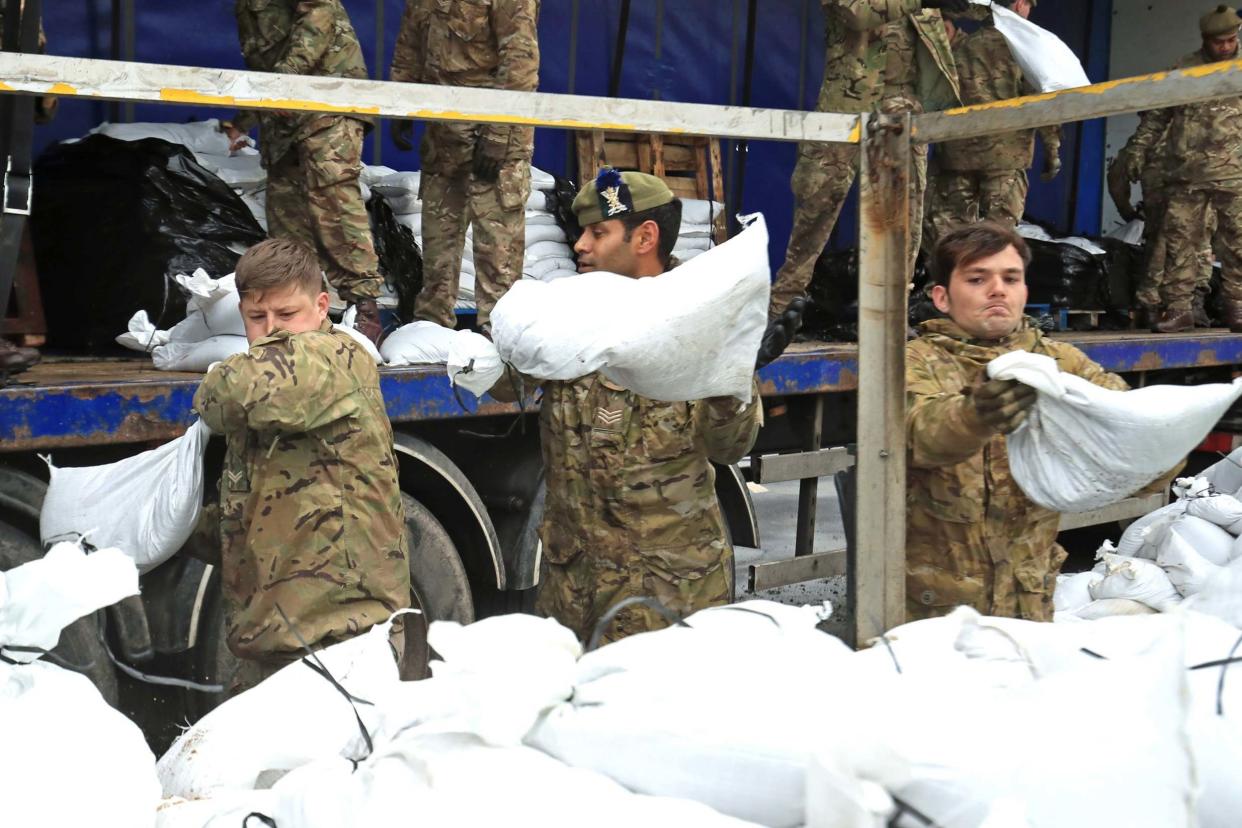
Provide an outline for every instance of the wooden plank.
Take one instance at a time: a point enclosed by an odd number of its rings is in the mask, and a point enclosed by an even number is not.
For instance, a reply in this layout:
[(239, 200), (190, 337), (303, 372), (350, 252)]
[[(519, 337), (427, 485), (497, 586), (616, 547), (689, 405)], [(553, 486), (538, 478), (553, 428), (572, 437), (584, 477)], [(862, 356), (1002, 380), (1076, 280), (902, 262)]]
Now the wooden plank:
[(761, 455), (753, 459), (751, 467), (755, 482), (762, 484), (798, 480), (813, 477), (828, 477), (855, 464), (854, 453), (847, 447), (833, 447), (797, 453)]
[(650, 168), (653, 175), (660, 178), (664, 178), (666, 174), (664, 144), (663, 136), (656, 134), (649, 134), (647, 137), (649, 144), (651, 159), (651, 164)]
[(847, 556), (845, 550), (834, 550), (826, 552), (811, 554), (780, 561), (753, 564), (748, 567), (748, 590), (754, 592), (815, 580), (846, 575)]
[(1063, 531), (1141, 517), (1165, 505), (1168, 500), (1167, 494), (1160, 493), (1148, 496), (1127, 498), (1117, 503), (1087, 512), (1068, 514), (1061, 514), (1060, 519), (1059, 530)]
[(861, 168), (859, 309), (858, 476), (855, 508), (856, 548), (851, 567), (850, 586), (854, 602), (854, 641), (864, 642), (903, 622), (905, 611), (906, 473), (905, 408), (905, 354), (907, 307), (910, 169), (910, 119), (908, 115), (870, 115), (865, 126)]

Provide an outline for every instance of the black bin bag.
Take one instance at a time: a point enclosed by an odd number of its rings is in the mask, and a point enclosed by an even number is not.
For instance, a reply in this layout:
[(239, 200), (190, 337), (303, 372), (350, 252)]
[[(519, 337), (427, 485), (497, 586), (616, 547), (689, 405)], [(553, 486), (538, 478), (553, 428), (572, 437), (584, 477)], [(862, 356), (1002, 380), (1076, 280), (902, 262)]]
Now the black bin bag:
[(233, 272), (240, 253), (266, 236), (244, 203), (224, 181), (198, 164), (187, 148), (157, 139), (126, 142), (96, 134), (78, 142), (58, 144), (48, 149), (35, 164), (31, 230), (52, 347), (97, 350), (114, 349), (114, 337), (125, 331), (132, 313), (143, 308), (158, 328), (168, 328), (185, 317), (185, 298), (170, 277), (202, 268), (215, 278)]
[(411, 229), (399, 223), (389, 203), (381, 193), (374, 192), (366, 205), (369, 216), (373, 239), (380, 272), (388, 286), (397, 297), (396, 317), (401, 324), (413, 322), (415, 300), (423, 285), (423, 259), (415, 235)]

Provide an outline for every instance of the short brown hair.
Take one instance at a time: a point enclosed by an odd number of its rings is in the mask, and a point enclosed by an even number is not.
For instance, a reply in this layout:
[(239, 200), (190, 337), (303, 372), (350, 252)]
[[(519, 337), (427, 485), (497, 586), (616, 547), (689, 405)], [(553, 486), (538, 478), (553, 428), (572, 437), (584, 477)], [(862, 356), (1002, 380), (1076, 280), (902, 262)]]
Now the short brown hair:
[(999, 253), (1012, 245), (1022, 259), (1024, 269), (1029, 266), (1032, 256), (1030, 249), (1024, 238), (1012, 228), (991, 221), (982, 221), (977, 223), (959, 226), (949, 231), (938, 241), (932, 254), (930, 266), (933, 284), (948, 288), (952, 272), (959, 267), (965, 267), (979, 260)]
[(293, 239), (266, 239), (253, 246), (242, 255), (237, 263), (235, 278), (238, 291), (244, 296), (248, 294), (262, 295), (268, 291), (293, 285), (316, 297), (323, 289), (323, 276), (316, 254), (304, 244)]

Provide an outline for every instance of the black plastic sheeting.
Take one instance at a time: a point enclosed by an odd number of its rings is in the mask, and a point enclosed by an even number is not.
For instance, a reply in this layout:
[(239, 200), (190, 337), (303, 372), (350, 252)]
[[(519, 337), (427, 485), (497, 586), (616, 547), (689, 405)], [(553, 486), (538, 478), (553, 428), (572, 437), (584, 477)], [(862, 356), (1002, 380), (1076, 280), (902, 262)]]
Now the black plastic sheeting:
[(375, 250), (378, 258), (380, 272), (388, 286), (397, 297), (396, 317), (403, 324), (413, 321), (415, 300), (423, 285), (424, 277), (422, 253), (412, 230), (398, 222), (390, 205), (382, 194), (375, 191), (366, 205), (370, 220)]
[(241, 252), (266, 236), (248, 209), (228, 185), (197, 163), (189, 149), (157, 139), (125, 142), (96, 134), (79, 142), (54, 145), (36, 161), (31, 230), (49, 330), (49, 344), (55, 347), (102, 349), (113, 347), (115, 336), (124, 332), (134, 311), (144, 308), (157, 328), (168, 328), (185, 317), (185, 299), (170, 277), (200, 268), (217, 277), (232, 272)]
[[(555, 176), (555, 188), (542, 190), (546, 200), (546, 209), (553, 214), (559, 227), (565, 234), (569, 246), (572, 250), (581, 233), (581, 229), (571, 205), (578, 194), (578, 187), (568, 179)], [(572, 254), (576, 264), (576, 252)]]

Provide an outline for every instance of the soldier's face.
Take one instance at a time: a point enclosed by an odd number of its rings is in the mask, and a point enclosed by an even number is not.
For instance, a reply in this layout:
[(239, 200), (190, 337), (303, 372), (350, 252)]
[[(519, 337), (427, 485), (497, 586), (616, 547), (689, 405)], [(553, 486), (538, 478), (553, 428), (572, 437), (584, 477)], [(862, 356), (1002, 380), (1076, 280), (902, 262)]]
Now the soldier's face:
[(633, 277), (652, 275), (649, 259), (653, 260), (658, 241), (658, 230), (654, 222), (645, 222), (634, 229), (627, 240), (625, 226), (620, 220), (611, 219), (586, 226), (574, 246), (578, 259), (578, 273), (602, 271)]
[(935, 286), (932, 291), (932, 299), (937, 308), (973, 338), (987, 340), (999, 339), (1012, 333), (1020, 326), (1028, 294), (1025, 278), (1025, 269), (1020, 255), (1012, 245), (1005, 250), (954, 269), (950, 277), (948, 287)]
[(248, 293), (242, 296), (240, 304), (248, 341), (252, 343), (279, 330), (285, 330), (295, 334), (318, 329), (326, 318), (330, 300), (326, 291), (313, 296), (298, 286), (292, 285), (281, 289), (265, 291), (261, 294)]
[(1029, 18), (1032, 8), (1030, 4), (1027, 0), (1014, 0), (1010, 10), (1024, 18)]
[(1211, 38), (1204, 38), (1204, 51), (1212, 60), (1217, 61), (1231, 60), (1237, 57), (1239, 45), (1238, 32), (1226, 36)]

